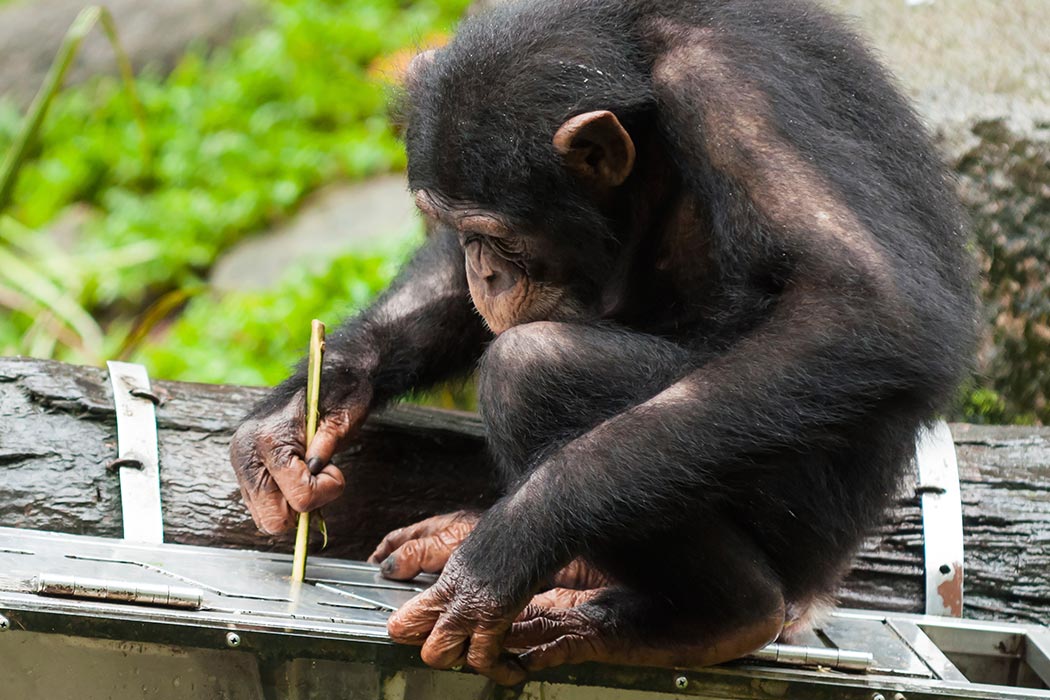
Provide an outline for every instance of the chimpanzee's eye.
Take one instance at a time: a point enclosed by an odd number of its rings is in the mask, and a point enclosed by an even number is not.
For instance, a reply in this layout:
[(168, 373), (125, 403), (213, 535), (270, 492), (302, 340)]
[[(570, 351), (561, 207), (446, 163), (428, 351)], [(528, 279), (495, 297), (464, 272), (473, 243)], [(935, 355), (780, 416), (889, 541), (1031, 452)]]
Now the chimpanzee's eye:
[(493, 250), (499, 254), (508, 257), (518, 257), (524, 253), (524, 247), (519, 239), (515, 238), (496, 238), (492, 237), (487, 241)]

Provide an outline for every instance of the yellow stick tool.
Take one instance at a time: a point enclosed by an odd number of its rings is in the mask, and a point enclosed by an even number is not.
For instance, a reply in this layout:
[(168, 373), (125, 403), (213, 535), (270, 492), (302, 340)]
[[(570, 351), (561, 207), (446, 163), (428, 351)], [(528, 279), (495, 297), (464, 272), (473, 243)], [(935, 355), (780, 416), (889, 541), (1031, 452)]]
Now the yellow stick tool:
[[(324, 350), (325, 326), (321, 321), (314, 319), (311, 325), (311, 335), (308, 360), (308, 378), (307, 376), (305, 441), (307, 452), (317, 430), (319, 394), (322, 362)], [(303, 512), (299, 514), (293, 561), (292, 581), (297, 582), (304, 582), (309, 538), (310, 512)]]

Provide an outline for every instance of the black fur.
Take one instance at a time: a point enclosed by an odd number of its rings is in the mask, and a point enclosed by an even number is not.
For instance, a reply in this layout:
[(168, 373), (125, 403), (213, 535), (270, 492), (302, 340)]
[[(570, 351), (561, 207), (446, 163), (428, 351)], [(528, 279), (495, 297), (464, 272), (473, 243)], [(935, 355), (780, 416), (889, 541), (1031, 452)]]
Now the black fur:
[[(606, 602), (627, 635), (680, 620), (694, 635), (717, 630), (782, 600), (800, 606), (833, 590), (861, 538), (877, 523), (913, 448), (916, 431), (943, 406), (969, 365), (975, 336), (973, 274), (964, 223), (942, 166), (920, 124), (885, 72), (840, 21), (802, 2), (751, 0), (648, 1), (549, 0), (510, 5), (465, 23), (453, 43), (413, 73), (403, 102), (411, 185), (492, 210), (554, 247), (594, 315), (577, 323), (529, 324), (508, 330), (490, 345), (480, 365), (480, 400), (493, 451), (507, 475), (508, 495), (487, 514), (461, 550), (465, 562), (503, 598), (522, 597), (573, 556), (586, 556), (623, 584)], [(369, 375), (381, 383), (380, 400), (471, 367), (485, 340), (461, 282), (461, 287), (412, 316), (385, 325), (382, 300), (334, 341), (337, 348), (367, 347), (376, 356)], [(550, 140), (567, 117), (597, 109), (614, 111), (639, 146), (639, 164), (614, 203), (599, 203), (563, 168)], [(861, 230), (879, 262), (867, 265), (850, 242), (823, 244), (802, 223), (763, 200), (766, 190), (796, 183), (747, 179), (770, 148), (811, 170), (848, 219), (844, 239)], [(724, 127), (702, 110), (715, 95), (691, 67), (725, 59), (740, 91), (761, 96), (771, 148), (758, 139), (726, 168), (716, 165)], [(683, 282), (657, 270), (672, 207), (693, 204), (697, 258), (673, 263), (700, 271)], [(439, 266), (450, 279), (462, 279), (462, 259), (441, 231), (397, 283), (406, 288)], [(669, 57), (686, 67), (671, 88), (660, 73)], [(660, 402), (660, 392), (681, 380), (689, 391)], [(702, 54), (694, 36), (710, 37), (718, 58)], [(617, 304), (603, 306), (611, 279), (619, 279)]]

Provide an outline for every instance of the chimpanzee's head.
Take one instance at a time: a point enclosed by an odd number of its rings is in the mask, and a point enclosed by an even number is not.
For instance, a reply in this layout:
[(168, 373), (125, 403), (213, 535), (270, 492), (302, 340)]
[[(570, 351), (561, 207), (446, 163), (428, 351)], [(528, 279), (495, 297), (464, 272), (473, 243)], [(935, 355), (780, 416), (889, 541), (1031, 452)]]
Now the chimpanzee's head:
[[(594, 32), (595, 20), (580, 21), (589, 31), (578, 36), (555, 27), (537, 10), (523, 37), (520, 21), (511, 37), (498, 12), (466, 22), (451, 45), (416, 57), (407, 73), (404, 112), (409, 182), (420, 210), (431, 220), (456, 230), (464, 251), (469, 287), (475, 306), (495, 333), (528, 321), (571, 319), (599, 315), (602, 293), (624, 241), (614, 210), (635, 165), (635, 143), (630, 132), (652, 106), (648, 75), (627, 35), (627, 20)], [(590, 13), (590, 4), (581, 3), (579, 13)]]

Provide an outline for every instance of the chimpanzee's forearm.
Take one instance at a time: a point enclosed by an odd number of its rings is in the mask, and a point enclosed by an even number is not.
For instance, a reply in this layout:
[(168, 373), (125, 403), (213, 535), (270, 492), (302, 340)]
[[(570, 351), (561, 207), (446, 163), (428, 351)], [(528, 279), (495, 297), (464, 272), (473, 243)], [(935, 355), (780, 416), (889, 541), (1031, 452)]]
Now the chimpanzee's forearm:
[[(463, 254), (454, 233), (439, 226), (383, 294), (365, 310), (344, 322), (327, 338), (321, 397), (322, 409), (336, 406), (365, 387), (374, 409), (408, 391), (423, 388), (471, 369), (491, 335), (473, 307), (465, 281)], [(254, 412), (264, 414), (283, 405), (305, 385), (305, 365), (304, 361)]]

